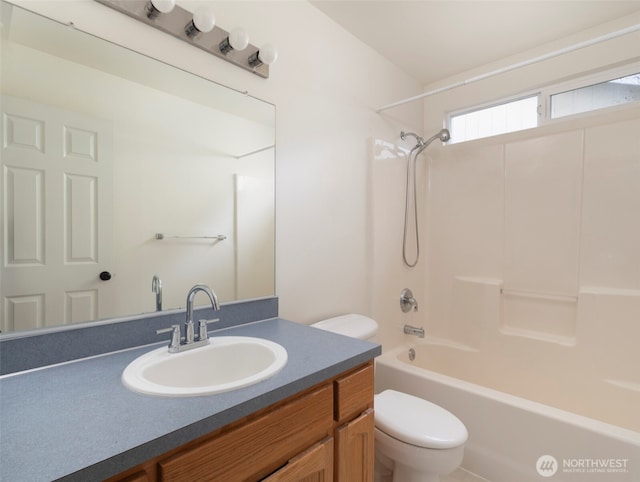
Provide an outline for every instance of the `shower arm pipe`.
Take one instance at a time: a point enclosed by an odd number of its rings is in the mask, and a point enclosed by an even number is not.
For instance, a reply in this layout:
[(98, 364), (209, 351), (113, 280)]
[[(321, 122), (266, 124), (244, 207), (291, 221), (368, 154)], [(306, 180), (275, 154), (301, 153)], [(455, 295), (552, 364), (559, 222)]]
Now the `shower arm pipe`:
[(482, 74), (438, 88), (381, 107), (375, 110), (377, 113), (431, 96), (470, 84), (524, 67), (585, 48), (603, 42), (636, 32), (640, 31), (640, 24), (636, 24), (631, 26), (578, 43), (551, 52), (523, 61), (519, 62)]

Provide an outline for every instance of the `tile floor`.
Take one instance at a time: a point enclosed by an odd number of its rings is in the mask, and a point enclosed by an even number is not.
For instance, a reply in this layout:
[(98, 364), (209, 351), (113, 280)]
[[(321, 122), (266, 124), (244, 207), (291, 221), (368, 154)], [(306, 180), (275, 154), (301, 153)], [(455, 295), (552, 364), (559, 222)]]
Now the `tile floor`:
[(457, 470), (447, 476), (443, 478), (441, 482), (491, 482), (486, 479), (469, 472), (462, 468), (458, 468)]
[[(470, 472), (462, 468), (458, 468), (457, 470), (447, 476), (441, 478), (441, 482), (490, 482), (490, 481), (477, 475)], [(392, 482), (392, 475), (390, 472), (383, 475), (377, 471), (374, 478), (375, 482)]]

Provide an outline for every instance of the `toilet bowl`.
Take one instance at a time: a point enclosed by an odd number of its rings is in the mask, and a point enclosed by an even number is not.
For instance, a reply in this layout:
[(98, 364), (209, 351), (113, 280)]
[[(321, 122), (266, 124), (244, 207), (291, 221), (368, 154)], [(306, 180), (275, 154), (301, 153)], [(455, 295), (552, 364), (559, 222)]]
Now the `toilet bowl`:
[[(440, 476), (451, 473), (461, 464), (468, 433), (463, 423), (450, 412), (441, 407), (426, 400), (393, 390), (386, 390), (374, 396), (376, 457), (376, 481), (386, 482), (390, 473), (393, 482), (439, 482)], [(346, 315), (314, 323), (313, 327), (361, 339), (373, 339), (377, 333), (378, 324), (373, 320), (361, 315)]]
[(382, 465), (393, 470), (393, 482), (439, 482), (439, 476), (451, 473), (461, 464), (468, 433), (462, 422), (444, 408), (420, 398), (392, 390), (386, 390), (374, 396), (376, 450), (383, 456)]

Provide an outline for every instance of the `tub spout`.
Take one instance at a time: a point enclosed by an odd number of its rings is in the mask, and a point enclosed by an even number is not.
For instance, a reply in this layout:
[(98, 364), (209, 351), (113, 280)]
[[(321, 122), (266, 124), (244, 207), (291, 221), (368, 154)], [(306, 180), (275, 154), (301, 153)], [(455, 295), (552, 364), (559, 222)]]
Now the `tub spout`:
[(417, 336), (420, 338), (424, 338), (425, 337), (425, 333), (424, 328), (420, 327), (416, 327), (408, 325), (404, 325), (404, 333), (407, 334)]

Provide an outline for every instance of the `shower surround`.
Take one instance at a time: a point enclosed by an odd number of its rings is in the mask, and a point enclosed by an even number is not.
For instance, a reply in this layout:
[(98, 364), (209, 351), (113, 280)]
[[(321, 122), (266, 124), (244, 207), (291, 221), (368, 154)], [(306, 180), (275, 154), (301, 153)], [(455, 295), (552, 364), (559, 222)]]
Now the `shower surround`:
[[(429, 149), (419, 157), (419, 210), (424, 256), (413, 270), (402, 266), (403, 173), (406, 165), (406, 152), (390, 142), (372, 141), (371, 189), (372, 275), (374, 293), (389, 293), (389, 296), (374, 296), (372, 315), (381, 322), (381, 338), (386, 349), (413, 339), (402, 335), (402, 324), (424, 326), (427, 337), (466, 347), (473, 355), (477, 383), (630, 430), (640, 434), (640, 349), (640, 330), (640, 109), (625, 109), (487, 139)], [(390, 297), (406, 286), (413, 290), (421, 311), (404, 315)]]

